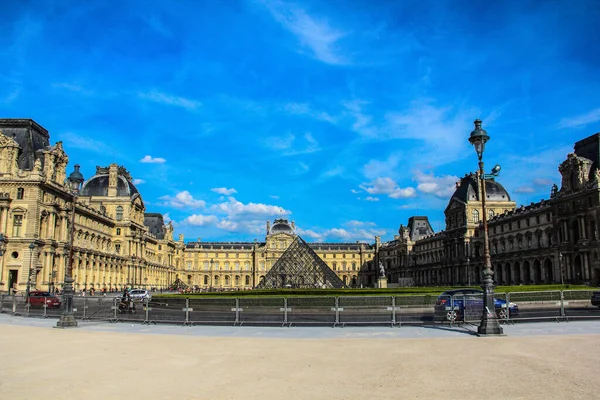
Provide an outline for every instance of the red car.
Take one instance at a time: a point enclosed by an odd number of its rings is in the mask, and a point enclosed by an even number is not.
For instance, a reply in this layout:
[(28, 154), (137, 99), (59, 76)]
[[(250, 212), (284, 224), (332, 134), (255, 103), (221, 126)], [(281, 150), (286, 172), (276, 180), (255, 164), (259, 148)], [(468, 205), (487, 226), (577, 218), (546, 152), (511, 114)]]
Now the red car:
[(49, 308), (61, 308), (61, 303), (60, 299), (56, 296), (48, 292), (40, 291), (32, 291), (29, 295), (29, 304), (33, 307), (43, 307), (44, 303)]

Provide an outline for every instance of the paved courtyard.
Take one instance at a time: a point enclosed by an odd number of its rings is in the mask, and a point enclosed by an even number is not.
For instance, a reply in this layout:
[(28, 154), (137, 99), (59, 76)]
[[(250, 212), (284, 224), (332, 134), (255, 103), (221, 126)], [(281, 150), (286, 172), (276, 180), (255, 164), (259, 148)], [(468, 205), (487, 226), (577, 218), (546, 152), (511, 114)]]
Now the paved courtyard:
[(67, 330), (52, 329), (57, 320), (16, 317), (0, 313), (0, 399), (126, 399), (440, 399), (598, 399), (600, 384), (597, 374), (600, 363), (600, 321), (534, 323), (505, 326), (507, 336), (498, 338), (479, 338), (473, 335), (475, 328), (417, 327), (283, 328), (146, 325), (84, 321), (77, 329)]

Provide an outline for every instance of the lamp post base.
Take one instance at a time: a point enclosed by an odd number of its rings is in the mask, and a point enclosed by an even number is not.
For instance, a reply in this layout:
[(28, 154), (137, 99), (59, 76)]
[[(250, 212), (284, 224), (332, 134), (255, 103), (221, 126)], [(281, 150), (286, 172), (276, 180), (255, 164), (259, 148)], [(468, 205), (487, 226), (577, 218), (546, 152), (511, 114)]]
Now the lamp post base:
[(493, 317), (484, 316), (482, 319), (477, 332), (478, 336), (504, 336), (503, 330), (498, 321), (497, 318)]
[(68, 328), (77, 327), (77, 322), (73, 314), (69, 314), (71, 315), (61, 315), (60, 319), (59, 319), (55, 328)]

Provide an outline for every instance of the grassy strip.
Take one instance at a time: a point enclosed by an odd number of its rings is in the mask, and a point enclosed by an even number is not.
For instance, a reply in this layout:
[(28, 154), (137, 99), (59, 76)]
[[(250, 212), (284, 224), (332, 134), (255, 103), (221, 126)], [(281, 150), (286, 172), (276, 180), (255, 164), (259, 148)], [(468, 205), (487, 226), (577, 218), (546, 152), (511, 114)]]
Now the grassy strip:
[[(153, 298), (200, 298), (204, 297), (221, 298), (254, 298), (277, 297), (311, 297), (315, 296), (324, 297), (357, 296), (409, 296), (438, 295), (447, 290), (456, 289), (456, 287), (408, 287), (410, 288), (364, 289), (282, 289), (260, 290), (213, 292), (190, 293), (176, 294), (159, 294), (153, 295)], [(595, 289), (590, 287), (581, 285), (529, 285), (507, 286), (500, 286), (495, 289), (497, 293), (557, 291), (568, 290), (585, 290), (589, 291)], [(481, 289), (477, 285), (470, 288)]]

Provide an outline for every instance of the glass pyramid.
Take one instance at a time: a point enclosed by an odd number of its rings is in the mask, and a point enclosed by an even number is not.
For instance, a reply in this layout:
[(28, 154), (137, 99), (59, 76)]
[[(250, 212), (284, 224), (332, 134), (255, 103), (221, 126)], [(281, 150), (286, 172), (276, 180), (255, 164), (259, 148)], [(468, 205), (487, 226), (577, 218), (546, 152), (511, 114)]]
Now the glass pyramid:
[(345, 288), (347, 287), (343, 282), (309, 246), (299, 235), (292, 243), (268, 272), (262, 281), (257, 285), (257, 289), (286, 288)]

